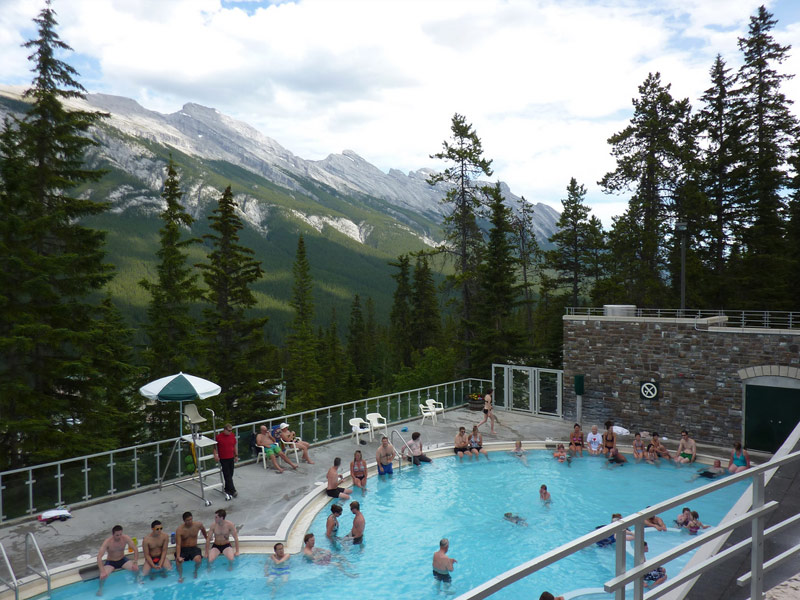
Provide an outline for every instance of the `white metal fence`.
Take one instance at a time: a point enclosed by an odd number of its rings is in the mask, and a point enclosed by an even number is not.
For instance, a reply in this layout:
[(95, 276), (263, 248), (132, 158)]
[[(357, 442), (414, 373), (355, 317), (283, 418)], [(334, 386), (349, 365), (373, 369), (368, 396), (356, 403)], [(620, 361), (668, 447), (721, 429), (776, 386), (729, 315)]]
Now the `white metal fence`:
[[(91, 502), (157, 486), (160, 475), (177, 437), (29, 467), (0, 472), (0, 523), (34, 514), (38, 512), (65, 505), (76, 507)], [(471, 378), (373, 397), (234, 426), (241, 456), (248, 456), (254, 434), (262, 424), (271, 426), (286, 421), (298, 435), (311, 443), (318, 443), (350, 435), (349, 419), (379, 411), (391, 424), (418, 416), (418, 404), (431, 397), (448, 408), (463, 405), (467, 395), (487, 387), (491, 381)], [(185, 463), (179, 453), (178, 460), (170, 463), (170, 472), (165, 479), (184, 477)], [(210, 430), (203, 434), (214, 435)]]

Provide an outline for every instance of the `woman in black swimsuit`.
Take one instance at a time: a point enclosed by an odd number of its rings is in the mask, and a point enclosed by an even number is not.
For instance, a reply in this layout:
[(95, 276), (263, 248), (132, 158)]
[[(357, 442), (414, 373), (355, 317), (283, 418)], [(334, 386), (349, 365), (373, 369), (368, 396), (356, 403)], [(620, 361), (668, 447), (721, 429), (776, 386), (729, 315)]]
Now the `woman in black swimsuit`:
[(491, 434), (495, 434), (494, 426), (496, 418), (493, 412), (493, 397), (494, 389), (489, 389), (485, 392), (483, 413), (485, 418), (476, 426), (479, 427), (488, 420), (490, 421)]
[(606, 431), (603, 435), (603, 450), (604, 454), (608, 455), (611, 449), (616, 448), (616, 435), (613, 431), (613, 421), (610, 420), (605, 422)]

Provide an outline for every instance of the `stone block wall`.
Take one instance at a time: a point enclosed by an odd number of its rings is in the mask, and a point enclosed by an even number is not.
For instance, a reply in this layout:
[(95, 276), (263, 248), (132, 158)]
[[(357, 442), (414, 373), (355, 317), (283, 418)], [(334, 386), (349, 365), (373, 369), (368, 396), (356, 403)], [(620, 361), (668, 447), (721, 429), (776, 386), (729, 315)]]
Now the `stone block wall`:
[[(564, 318), (564, 379), (563, 412), (565, 420), (576, 419), (576, 399), (573, 384), (575, 374), (585, 374), (585, 388), (582, 407), (582, 424), (585, 432), (595, 423), (601, 431), (602, 423), (609, 419), (631, 430), (659, 431), (674, 441), (685, 427), (697, 441), (727, 445), (743, 437), (743, 384), (738, 370), (765, 366), (800, 367), (800, 331), (739, 329), (714, 326), (714, 320), (619, 317), (564, 316)], [(640, 381), (656, 381), (660, 387), (659, 397), (650, 401), (640, 400)]]

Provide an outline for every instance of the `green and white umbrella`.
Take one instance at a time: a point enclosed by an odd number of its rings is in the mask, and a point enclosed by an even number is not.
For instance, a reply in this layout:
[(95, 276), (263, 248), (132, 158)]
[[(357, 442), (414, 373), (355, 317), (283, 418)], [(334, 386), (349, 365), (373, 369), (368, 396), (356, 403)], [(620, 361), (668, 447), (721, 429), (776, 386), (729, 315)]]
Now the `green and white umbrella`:
[[(182, 405), (184, 401), (190, 401), (207, 398), (220, 394), (221, 390), (220, 386), (208, 380), (181, 372), (181, 373), (161, 378), (144, 385), (139, 389), (139, 393), (148, 399), (166, 402), (172, 402), (176, 401), (180, 403), (180, 413), (183, 413)], [(179, 418), (179, 435), (182, 435), (183, 418)]]

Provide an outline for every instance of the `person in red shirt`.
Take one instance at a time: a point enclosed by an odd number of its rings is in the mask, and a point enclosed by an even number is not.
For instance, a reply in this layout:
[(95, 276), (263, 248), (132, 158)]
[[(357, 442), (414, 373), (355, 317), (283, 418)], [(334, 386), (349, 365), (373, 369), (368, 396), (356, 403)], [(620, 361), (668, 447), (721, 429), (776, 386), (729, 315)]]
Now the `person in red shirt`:
[(220, 465), (224, 480), (225, 492), (233, 497), (237, 497), (238, 493), (233, 482), (234, 466), (239, 457), (238, 452), (237, 438), (230, 423), (226, 423), (223, 429), (216, 437), (217, 444), (214, 450), (214, 458)]

